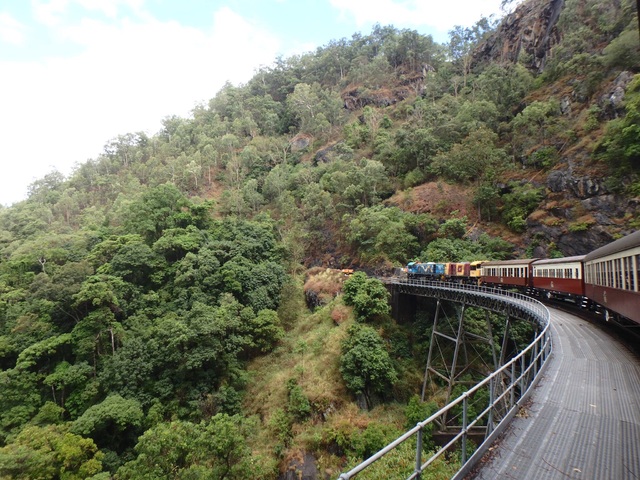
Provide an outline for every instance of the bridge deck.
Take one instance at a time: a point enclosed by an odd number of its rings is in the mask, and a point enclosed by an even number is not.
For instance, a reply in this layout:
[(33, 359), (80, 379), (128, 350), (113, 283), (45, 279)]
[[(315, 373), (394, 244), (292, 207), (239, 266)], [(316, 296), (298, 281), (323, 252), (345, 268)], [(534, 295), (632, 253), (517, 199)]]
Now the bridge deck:
[(559, 310), (550, 309), (554, 347), (554, 353), (527, 407), (514, 419), (502, 438), (486, 457), (481, 468), (467, 478), (536, 480), (545, 479), (640, 479), (640, 362), (637, 356), (607, 332), (595, 325)]

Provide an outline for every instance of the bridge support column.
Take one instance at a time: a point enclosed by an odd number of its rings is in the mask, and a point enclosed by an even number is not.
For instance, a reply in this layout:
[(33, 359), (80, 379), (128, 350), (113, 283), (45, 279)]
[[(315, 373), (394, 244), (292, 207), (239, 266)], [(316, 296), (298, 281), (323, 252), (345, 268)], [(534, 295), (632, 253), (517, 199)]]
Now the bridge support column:
[[(490, 312), (486, 311), (484, 315), (485, 327), (479, 329), (477, 324), (473, 326), (467, 324), (465, 320), (468, 311), (466, 303), (461, 303), (454, 317), (447, 314), (447, 309), (439, 298), (437, 302), (422, 390), (422, 401), (426, 398), (428, 389), (438, 381), (446, 391), (445, 403), (449, 402), (457, 385), (475, 385), (478, 381), (499, 368), (499, 363), (492, 332)], [(445, 430), (447, 425), (447, 418), (442, 418), (440, 428)]]
[(418, 296), (408, 294), (400, 292), (397, 288), (392, 288), (395, 286), (391, 285), (387, 287), (391, 295), (390, 303), (391, 307), (391, 315), (397, 322), (401, 323), (412, 320), (415, 316), (418, 308)]

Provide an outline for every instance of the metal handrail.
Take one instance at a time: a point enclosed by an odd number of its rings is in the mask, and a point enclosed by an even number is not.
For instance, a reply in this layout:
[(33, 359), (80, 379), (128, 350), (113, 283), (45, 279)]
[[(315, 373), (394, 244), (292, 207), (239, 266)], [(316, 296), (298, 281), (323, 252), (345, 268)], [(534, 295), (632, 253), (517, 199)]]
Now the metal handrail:
[[(526, 399), (546, 365), (552, 351), (550, 328), (550, 315), (548, 309), (538, 301), (519, 293), (474, 285), (453, 284), (419, 279), (408, 279), (397, 277), (391, 280), (396, 283), (471, 291), (486, 295), (494, 295), (507, 302), (514, 303), (532, 313), (542, 329), (529, 346), (489, 376), (438, 411), (389, 444), (384, 448), (349, 471), (340, 475), (339, 480), (348, 480), (415, 435), (417, 439), (416, 444), (416, 467), (408, 479), (420, 479), (421, 473), (438, 458), (453, 447), (458, 441), (462, 441), (461, 458), (462, 466), (453, 478), (461, 480), (481, 457), (495, 439), (504, 429)], [(422, 463), (422, 433), (425, 428), (461, 403), (463, 410), (463, 423), (461, 431), (448, 442)], [(488, 425), (491, 430), (469, 459), (466, 458), (466, 444), (470, 429), (477, 425), (485, 418), (490, 419), (493, 411), (499, 404), (506, 408), (506, 413), (498, 424), (494, 426)], [(487, 407), (469, 422), (467, 417), (468, 411), (468, 402), (474, 393), (488, 386), (490, 393), (490, 401)], [(494, 398), (494, 387), (500, 384), (504, 385), (504, 391)], [(506, 378), (511, 380), (506, 386), (503, 382)]]

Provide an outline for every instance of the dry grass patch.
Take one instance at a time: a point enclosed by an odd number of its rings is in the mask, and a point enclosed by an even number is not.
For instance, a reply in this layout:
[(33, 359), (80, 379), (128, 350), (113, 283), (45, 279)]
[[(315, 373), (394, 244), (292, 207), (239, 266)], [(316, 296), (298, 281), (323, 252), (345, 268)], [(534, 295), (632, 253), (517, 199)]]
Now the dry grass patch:
[(308, 304), (315, 306), (325, 305), (332, 301), (342, 290), (343, 283), (349, 277), (340, 270), (327, 268), (315, 267), (307, 271), (305, 276), (304, 291)]
[(315, 416), (336, 408), (348, 398), (339, 370), (339, 362), (342, 341), (346, 334), (347, 325), (336, 326), (330, 315), (333, 305), (322, 308), (312, 314), (300, 316), (278, 348), (268, 355), (252, 361), (248, 368), (250, 379), (244, 404), (247, 412), (259, 414), (263, 418), (269, 417), (272, 412), (287, 405), (288, 400), (287, 381), (294, 378), (312, 405)]

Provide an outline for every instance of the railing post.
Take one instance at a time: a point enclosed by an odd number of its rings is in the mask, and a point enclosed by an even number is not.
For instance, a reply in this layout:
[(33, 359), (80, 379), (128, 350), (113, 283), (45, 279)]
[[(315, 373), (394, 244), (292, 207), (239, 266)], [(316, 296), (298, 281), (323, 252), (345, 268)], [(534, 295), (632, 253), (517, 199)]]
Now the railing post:
[[(489, 412), (487, 422), (487, 432), (484, 438), (487, 438), (491, 433), (493, 429), (493, 416), (495, 400), (494, 383), (494, 379), (489, 380)], [(495, 380), (497, 381), (497, 377)]]
[(525, 390), (525, 367), (526, 365), (525, 360), (525, 356), (527, 355), (522, 355), (520, 358), (521, 362), (520, 383), (520, 396), (521, 398)]
[(420, 480), (421, 478), (421, 456), (423, 444), (423, 428), (419, 428), (417, 435), (416, 456), (416, 464), (414, 472), (415, 474), (415, 479)]
[(515, 384), (516, 380), (515, 373), (515, 362), (511, 362), (511, 376), (509, 388), (510, 388), (510, 402), (509, 409), (510, 409), (514, 406), (515, 402)]
[(462, 442), (461, 463), (463, 466), (466, 462), (467, 435), (468, 434), (467, 429), (467, 425), (468, 421), (467, 416), (468, 400), (468, 396), (464, 393), (463, 402), (463, 414), (462, 433), (463, 431)]

